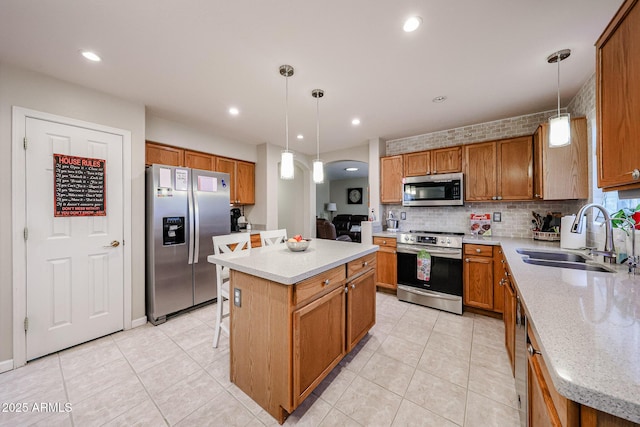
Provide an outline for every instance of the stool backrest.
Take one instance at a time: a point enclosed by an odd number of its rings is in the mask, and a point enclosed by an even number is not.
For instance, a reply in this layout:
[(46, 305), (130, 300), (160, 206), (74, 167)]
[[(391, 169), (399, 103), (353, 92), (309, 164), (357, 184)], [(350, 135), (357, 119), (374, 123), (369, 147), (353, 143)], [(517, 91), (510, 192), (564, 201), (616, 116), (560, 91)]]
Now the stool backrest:
[(260, 234), (261, 242), (262, 246), (267, 246), (284, 243), (287, 239), (287, 229), (279, 229), (277, 230), (261, 231)]

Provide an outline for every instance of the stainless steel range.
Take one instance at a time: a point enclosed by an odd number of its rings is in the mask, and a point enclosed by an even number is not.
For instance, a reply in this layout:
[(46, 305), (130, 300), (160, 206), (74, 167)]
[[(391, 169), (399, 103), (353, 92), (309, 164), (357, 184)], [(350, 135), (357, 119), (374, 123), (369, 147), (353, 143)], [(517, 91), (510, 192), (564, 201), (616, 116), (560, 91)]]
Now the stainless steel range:
[(401, 233), (397, 239), (397, 280), (398, 284), (397, 295), (399, 300), (410, 302), (455, 313), (462, 314), (463, 301), (462, 297), (463, 285), (462, 242), (464, 233), (454, 233), (412, 230), (408, 233)]

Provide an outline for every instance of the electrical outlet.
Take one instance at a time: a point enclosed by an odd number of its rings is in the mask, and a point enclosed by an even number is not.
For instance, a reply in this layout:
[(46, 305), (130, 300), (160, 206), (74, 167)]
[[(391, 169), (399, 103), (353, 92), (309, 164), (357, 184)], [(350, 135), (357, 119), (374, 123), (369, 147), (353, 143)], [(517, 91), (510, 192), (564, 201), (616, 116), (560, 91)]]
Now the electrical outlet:
[(400, 217), (401, 220), (406, 220), (406, 212), (401, 212)]
[(501, 222), (501, 212), (493, 212), (493, 221), (496, 222)]
[(238, 288), (234, 288), (234, 305), (238, 307), (241, 307), (241, 289)]

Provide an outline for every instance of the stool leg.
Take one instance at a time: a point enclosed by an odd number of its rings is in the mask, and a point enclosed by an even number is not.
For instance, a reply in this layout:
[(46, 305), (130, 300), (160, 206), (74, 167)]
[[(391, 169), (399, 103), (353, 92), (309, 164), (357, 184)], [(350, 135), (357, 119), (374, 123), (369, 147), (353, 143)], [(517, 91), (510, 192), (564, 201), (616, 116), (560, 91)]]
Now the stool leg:
[(224, 297), (221, 295), (219, 295), (216, 305), (216, 321), (215, 332), (213, 342), (213, 347), (216, 348), (218, 347), (220, 333), (222, 326), (223, 307), (224, 301)]

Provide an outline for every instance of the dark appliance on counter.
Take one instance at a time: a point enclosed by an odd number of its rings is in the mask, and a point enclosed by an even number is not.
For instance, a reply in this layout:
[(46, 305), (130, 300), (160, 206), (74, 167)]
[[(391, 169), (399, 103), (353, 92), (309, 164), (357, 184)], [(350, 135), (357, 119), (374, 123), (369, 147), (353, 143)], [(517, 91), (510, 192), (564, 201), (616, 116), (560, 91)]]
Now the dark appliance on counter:
[[(458, 314), (462, 314), (463, 302), (462, 298), (463, 286), (462, 243), (464, 234), (413, 230), (408, 233), (402, 233), (398, 235), (397, 244), (397, 295), (399, 300), (447, 311)], [(430, 255), (430, 269), (427, 280), (422, 279), (425, 275), (418, 272), (418, 263), (419, 253), (423, 250)]]
[(230, 214), (231, 232), (239, 232), (240, 228), (238, 220), (242, 215), (241, 214), (241, 210), (238, 208), (233, 208), (231, 209), (230, 210)]
[(463, 177), (463, 173), (453, 173), (449, 174), (440, 174), (403, 178), (403, 206), (461, 206), (465, 203), (463, 194), (464, 190)]

